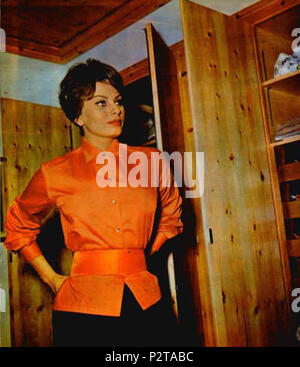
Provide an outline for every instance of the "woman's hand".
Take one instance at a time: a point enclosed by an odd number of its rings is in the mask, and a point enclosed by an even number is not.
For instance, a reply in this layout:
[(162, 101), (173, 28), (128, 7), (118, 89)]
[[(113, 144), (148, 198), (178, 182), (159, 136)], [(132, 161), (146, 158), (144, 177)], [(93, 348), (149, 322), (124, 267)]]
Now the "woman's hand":
[(37, 257), (31, 262), (31, 264), (45, 283), (48, 284), (51, 289), (54, 293), (55, 294), (57, 294), (63, 282), (69, 276), (61, 275), (55, 272), (46, 260), (43, 255), (41, 255)]
[(160, 232), (159, 232), (156, 237), (153, 244), (151, 249), (150, 254), (151, 255), (159, 250), (163, 244), (164, 244), (167, 239), (167, 237), (164, 233)]
[(62, 275), (55, 273), (50, 281), (47, 282), (47, 283), (50, 287), (54, 294), (57, 294), (62, 285), (62, 284), (68, 277), (69, 276)]

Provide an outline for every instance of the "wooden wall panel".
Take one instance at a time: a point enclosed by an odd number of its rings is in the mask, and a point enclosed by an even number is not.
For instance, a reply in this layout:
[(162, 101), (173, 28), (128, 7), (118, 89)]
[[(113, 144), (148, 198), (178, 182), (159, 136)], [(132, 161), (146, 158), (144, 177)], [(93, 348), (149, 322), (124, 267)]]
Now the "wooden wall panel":
[[(183, 210), (185, 229), (185, 246), (174, 254), (175, 260), (175, 266), (178, 300), (179, 320), (191, 346), (195, 342), (199, 345), (204, 345), (204, 333), (209, 331), (204, 329), (204, 325), (202, 321), (206, 316), (201, 306), (200, 298), (199, 275), (201, 271), (202, 276), (206, 276), (208, 269), (199, 267), (199, 253), (197, 247), (197, 242), (204, 242), (203, 233), (203, 225), (201, 215), (201, 204), (199, 198), (185, 198), (183, 205)], [(182, 116), (184, 144), (184, 151), (195, 153), (195, 137), (192, 119), (188, 81), (188, 74), (183, 40), (170, 47), (176, 60), (180, 98)], [(195, 160), (191, 169), (195, 178), (196, 167)]]
[[(287, 333), (289, 313), (281, 265), (265, 140), (259, 100), (259, 94), (250, 25), (239, 21), (234, 17), (228, 17), (187, 0), (181, 0), (184, 31), (184, 38), (187, 60), (193, 124), (195, 134), (196, 150), (205, 152), (205, 192), (201, 202), (203, 217), (204, 243), (198, 242), (199, 262), (206, 267), (203, 274), (201, 265), (198, 282), (201, 290), (201, 301), (204, 317), (205, 344), (209, 346), (256, 346), (279, 345), (287, 341)], [(213, 234), (213, 244), (209, 240), (209, 228)]]
[(252, 24), (256, 24), (261, 22), (270, 17), (270, 14), (275, 15), (296, 5), (300, 4), (300, 0), (261, 0), (246, 8), (245, 8), (233, 15), (235, 17), (238, 19), (241, 19), (248, 22)]
[(132, 83), (148, 75), (149, 75), (149, 70), (148, 59), (145, 59), (135, 64), (128, 67), (120, 72), (121, 75), (125, 86)]
[(74, 149), (80, 146), (81, 144), (81, 140), (82, 138), (80, 134), (80, 130), (74, 123), (70, 123), (71, 130), (72, 142), (72, 149)]
[[(6, 99), (2, 99), (3, 152), (6, 159), (4, 168), (5, 202), (6, 209), (10, 205), (18, 194), (23, 191), (30, 179), (41, 163), (63, 154), (70, 150), (71, 146), (69, 123), (64, 116), (61, 110), (57, 108), (25, 102)], [(13, 346), (51, 346), (51, 313), (53, 296), (51, 290), (38, 277), (32, 268), (18, 255), (10, 255), (11, 260), (9, 264), (11, 295), (10, 294), (11, 309)]]

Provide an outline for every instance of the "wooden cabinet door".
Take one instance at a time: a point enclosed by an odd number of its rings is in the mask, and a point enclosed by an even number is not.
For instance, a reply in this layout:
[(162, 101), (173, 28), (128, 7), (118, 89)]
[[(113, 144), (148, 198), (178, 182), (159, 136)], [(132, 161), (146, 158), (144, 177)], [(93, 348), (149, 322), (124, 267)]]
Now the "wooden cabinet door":
[(203, 242), (198, 243), (199, 282), (205, 345), (210, 346), (254, 346), (281, 345), (288, 341), (289, 319), (288, 296), (281, 264), (281, 255), (278, 241), (267, 154), (260, 103), (252, 38), (250, 25), (241, 21), (234, 16), (230, 17), (206, 8), (188, 0), (181, 0), (181, 7), (187, 68), (196, 150), (205, 154), (205, 183), (204, 194), (201, 200), (201, 215), (203, 219)]
[(157, 143), (158, 148), (169, 152), (176, 151), (184, 152), (184, 145), (181, 108), (177, 73), (176, 60), (174, 56), (159, 34), (155, 29), (152, 24), (148, 24), (146, 29), (147, 37), (149, 62), (153, 97), (155, 120)]
[[(148, 49), (148, 53), (153, 99), (157, 145), (158, 149), (169, 153), (176, 152), (184, 153), (184, 144), (183, 121), (182, 117), (177, 65), (175, 56), (152, 25), (148, 24), (146, 30)], [(195, 341), (187, 341), (195, 338), (196, 331), (192, 331), (196, 324), (192, 317), (193, 313), (192, 306), (192, 294), (187, 294), (186, 289), (188, 285), (184, 282), (183, 268), (181, 258), (185, 256), (181, 254), (184, 249), (183, 236), (176, 239), (168, 241), (171, 245), (172, 252), (168, 255), (168, 280), (174, 311), (181, 327), (182, 334), (186, 332), (186, 341), (189, 344)], [(181, 170), (180, 167), (174, 167), (174, 170)], [(190, 326), (191, 322), (194, 325)]]
[[(174, 109), (171, 107), (179, 101), (179, 92), (177, 80), (177, 75), (176, 62), (171, 52), (151, 23), (146, 26), (146, 33), (151, 82), (152, 86), (153, 101), (157, 147), (162, 151), (168, 151), (170, 154), (172, 148), (177, 148), (177, 139), (173, 139), (174, 135), (171, 133), (178, 128), (180, 136), (182, 129), (182, 124), (180, 107), (180, 103), (176, 105), (179, 107)], [(174, 263), (173, 254), (171, 253), (168, 258), (168, 270), (170, 293), (173, 303), (173, 308), (176, 316), (178, 319), (178, 310), (176, 292), (176, 286), (174, 274)], [(173, 129), (169, 128), (173, 122)]]

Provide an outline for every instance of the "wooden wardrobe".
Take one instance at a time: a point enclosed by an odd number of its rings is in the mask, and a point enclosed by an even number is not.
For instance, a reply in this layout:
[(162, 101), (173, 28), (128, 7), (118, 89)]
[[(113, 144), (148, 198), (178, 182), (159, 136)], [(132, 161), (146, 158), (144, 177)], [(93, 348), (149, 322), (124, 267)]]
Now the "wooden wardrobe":
[[(291, 291), (298, 279), (292, 263), (300, 254), (298, 241), (290, 236), (296, 226), (288, 221), (300, 216), (298, 208), (292, 210), (288, 198), (291, 180), (297, 180), (299, 176), (287, 176), (289, 167), (283, 149), (300, 139), (280, 144), (274, 143), (273, 134), (277, 125), (297, 114), (297, 108), (286, 108), (281, 113), (280, 104), (283, 97), (286, 104), (299, 100), (299, 73), (272, 81), (272, 68), (282, 47), (286, 48), (293, 38), (282, 33), (281, 22), (287, 32), (296, 27), (296, 16), (285, 15), (299, 13), (300, 0), (262, 1), (232, 16), (228, 16), (201, 6), (189, 0), (180, 0), (184, 37), (183, 41), (169, 48), (150, 24), (146, 30), (149, 58), (121, 72), (127, 86), (148, 75), (151, 79), (157, 146), (169, 152), (178, 151), (204, 152), (205, 162), (204, 193), (202, 198), (184, 199), (185, 233), (175, 245), (168, 262), (172, 297), (179, 324), (190, 345), (219, 346), (263, 346), (296, 345), (295, 329), (298, 316), (291, 313)], [(73, 148), (78, 144), (78, 137), (68, 122), (61, 124), (65, 120), (59, 110), (44, 106), (45, 114), (34, 112), (37, 107), (14, 101), (2, 100), (2, 112), (5, 162), (4, 167), (5, 188), (4, 193), (6, 207), (15, 195), (24, 188), (24, 184), (43, 160)], [(29, 267), (16, 255), (9, 255), (11, 298), (11, 326), (13, 345), (51, 345), (51, 294)], [(23, 120), (15, 124), (23, 108), (28, 120), (37, 119), (33, 130), (23, 128)], [(62, 272), (67, 272), (70, 264), (70, 255), (62, 251), (63, 257), (58, 265)], [(4, 140), (8, 128), (12, 129), (11, 140)], [(273, 38), (272, 51), (268, 51), (269, 40)], [(48, 123), (60, 119), (60, 125)], [(21, 143), (20, 138), (20, 131), (24, 134)]]

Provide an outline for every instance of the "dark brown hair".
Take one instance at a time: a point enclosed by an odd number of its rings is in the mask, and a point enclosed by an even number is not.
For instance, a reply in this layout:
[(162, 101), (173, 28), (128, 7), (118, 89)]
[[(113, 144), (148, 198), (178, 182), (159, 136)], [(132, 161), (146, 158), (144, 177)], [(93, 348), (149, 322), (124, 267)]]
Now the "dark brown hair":
[[(77, 63), (71, 66), (60, 84), (59, 99), (60, 104), (65, 114), (70, 121), (75, 122), (75, 119), (78, 118), (81, 113), (84, 101), (92, 97), (95, 91), (95, 86), (96, 82), (108, 81), (122, 96), (124, 90), (123, 81), (121, 76), (113, 67), (98, 60), (89, 58), (85, 61), (87, 62)], [(83, 135), (83, 131), (81, 128), (81, 135)]]

